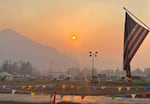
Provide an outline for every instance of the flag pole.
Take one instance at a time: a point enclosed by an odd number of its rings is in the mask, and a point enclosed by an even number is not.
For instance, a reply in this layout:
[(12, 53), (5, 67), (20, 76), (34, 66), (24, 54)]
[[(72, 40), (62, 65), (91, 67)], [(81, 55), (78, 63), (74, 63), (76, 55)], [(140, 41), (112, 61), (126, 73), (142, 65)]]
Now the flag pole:
[(150, 30), (150, 28), (143, 22), (133, 14), (127, 9), (124, 7), (123, 8), (123, 9), (133, 16), (135, 18), (145, 26), (148, 30), (149, 32)]

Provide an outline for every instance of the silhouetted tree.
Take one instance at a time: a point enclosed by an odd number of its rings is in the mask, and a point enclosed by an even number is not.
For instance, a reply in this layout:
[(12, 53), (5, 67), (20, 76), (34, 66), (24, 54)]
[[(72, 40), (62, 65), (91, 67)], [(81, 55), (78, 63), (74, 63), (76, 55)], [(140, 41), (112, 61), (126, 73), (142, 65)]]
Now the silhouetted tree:
[(2, 70), (8, 72), (9, 72), (9, 67), (8, 60), (6, 60), (2, 65)]
[(7, 59), (2, 65), (1, 67), (2, 71), (5, 71), (12, 74), (18, 73), (19, 74), (28, 74), (32, 75), (34, 73), (38, 73), (38, 71), (36, 71), (36, 69), (32, 66), (30, 62), (21, 61), (17, 62), (17, 61), (12, 62), (11, 60), (8, 61)]
[(30, 62), (23, 62), (22, 61), (21, 65), (20, 69), (21, 67), (20, 72), (22, 74), (32, 74), (32, 67)]

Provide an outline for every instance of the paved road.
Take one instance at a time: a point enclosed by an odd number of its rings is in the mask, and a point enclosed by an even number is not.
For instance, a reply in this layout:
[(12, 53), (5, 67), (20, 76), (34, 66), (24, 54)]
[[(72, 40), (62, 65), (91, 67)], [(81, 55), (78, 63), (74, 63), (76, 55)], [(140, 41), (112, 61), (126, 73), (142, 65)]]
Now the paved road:
[[(56, 98), (57, 103), (60, 104), (81, 104), (79, 103), (86, 104), (150, 104), (150, 99), (142, 98), (134, 98), (136, 99), (128, 98), (123, 99), (121, 98), (116, 98), (113, 100), (112, 98), (103, 96), (87, 96), (82, 100), (81, 96), (74, 96), (66, 95), (68, 96), (64, 96), (63, 95), (62, 100), (60, 95), (59, 94)], [(50, 100), (51, 102), (49, 95), (37, 95), (34, 97), (29, 96), (31, 95), (15, 94), (14, 95), (8, 94), (0, 94), (0, 104), (37, 104), (35, 103), (40, 104), (50, 104)], [(61, 102), (72, 102), (70, 103), (59, 103)]]

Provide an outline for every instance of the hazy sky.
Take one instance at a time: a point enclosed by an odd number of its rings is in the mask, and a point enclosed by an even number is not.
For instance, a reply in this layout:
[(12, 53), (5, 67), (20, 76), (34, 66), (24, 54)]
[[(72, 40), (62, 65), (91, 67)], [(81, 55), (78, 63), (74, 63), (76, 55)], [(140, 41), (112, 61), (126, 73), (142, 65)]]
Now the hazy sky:
[[(42, 44), (54, 47), (60, 51), (66, 54), (76, 58), (83, 66), (90, 65), (90, 60), (88, 56), (88, 51), (98, 51), (99, 54), (96, 60), (96, 66), (100, 68), (113, 68), (122, 67), (123, 47), (124, 23), (125, 16), (125, 12), (123, 9), (124, 5), (127, 8), (149, 26), (150, 26), (150, 0), (0, 0), (0, 31), (6, 28), (10, 28)], [(144, 42), (133, 59), (131, 66), (134, 68), (140, 67), (142, 68), (146, 67), (150, 67), (150, 36), (147, 36)], [(72, 34), (76, 34), (78, 38), (76, 41), (72, 41), (70, 38)]]

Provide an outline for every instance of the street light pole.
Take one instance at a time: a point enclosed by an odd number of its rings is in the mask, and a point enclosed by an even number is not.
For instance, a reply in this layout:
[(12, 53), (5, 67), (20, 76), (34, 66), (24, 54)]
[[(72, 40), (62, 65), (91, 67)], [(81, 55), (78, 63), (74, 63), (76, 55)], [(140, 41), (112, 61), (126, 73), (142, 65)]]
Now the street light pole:
[(98, 52), (97, 51), (93, 53), (93, 52), (90, 51), (89, 53), (89, 57), (93, 58), (92, 59), (92, 80), (93, 82), (94, 70), (94, 58), (97, 57)]

